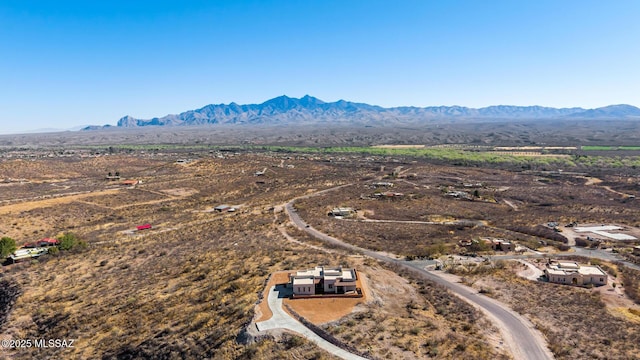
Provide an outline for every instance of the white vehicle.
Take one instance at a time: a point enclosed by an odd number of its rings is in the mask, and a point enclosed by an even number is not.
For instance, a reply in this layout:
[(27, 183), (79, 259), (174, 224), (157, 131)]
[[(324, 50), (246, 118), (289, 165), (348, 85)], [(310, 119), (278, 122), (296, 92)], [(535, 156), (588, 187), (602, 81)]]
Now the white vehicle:
[(13, 263), (26, 259), (35, 258), (48, 253), (48, 249), (41, 247), (34, 248), (25, 248), (17, 250), (7, 258)]

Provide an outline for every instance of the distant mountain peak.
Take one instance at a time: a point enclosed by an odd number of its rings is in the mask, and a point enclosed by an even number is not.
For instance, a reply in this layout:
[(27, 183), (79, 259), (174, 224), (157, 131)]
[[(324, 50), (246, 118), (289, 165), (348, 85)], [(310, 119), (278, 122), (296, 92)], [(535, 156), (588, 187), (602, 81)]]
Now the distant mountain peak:
[(630, 105), (621, 104), (608, 106), (596, 109), (570, 108), (557, 108), (538, 106), (495, 105), (482, 108), (470, 108), (461, 106), (404, 107), (384, 108), (379, 106), (352, 102), (341, 99), (335, 102), (326, 102), (307, 94), (300, 98), (296, 98), (282, 95), (258, 104), (241, 105), (234, 102), (229, 104), (207, 105), (199, 109), (147, 120), (136, 119), (128, 115), (118, 121), (117, 127), (160, 126), (177, 126), (215, 124), (319, 124), (386, 125), (428, 122), (439, 120), (449, 120), (479, 121), (483, 119), (491, 120), (546, 119), (578, 118), (589, 119), (609, 119), (613, 118), (632, 119), (640, 119), (640, 109)]

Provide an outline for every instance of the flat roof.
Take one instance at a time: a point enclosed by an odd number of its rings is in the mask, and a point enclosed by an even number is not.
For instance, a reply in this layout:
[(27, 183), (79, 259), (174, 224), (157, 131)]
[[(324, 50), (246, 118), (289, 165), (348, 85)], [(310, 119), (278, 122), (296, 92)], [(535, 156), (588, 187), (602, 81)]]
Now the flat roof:
[(608, 237), (613, 239), (616, 240), (636, 240), (637, 238), (633, 236), (627, 234), (615, 233), (611, 233), (604, 231), (592, 231), (592, 233), (602, 236)]
[(314, 285), (314, 279), (312, 278), (294, 278), (293, 281), (293, 285)]
[[(544, 270), (549, 274), (556, 275), (573, 275), (577, 274), (584, 275), (606, 276), (606, 274), (603, 270), (596, 266), (583, 265), (578, 267), (571, 266), (565, 267), (558, 267), (552, 266), (553, 267), (548, 267)], [(571, 262), (567, 264), (572, 264)]]
[(321, 274), (322, 268), (320, 267), (315, 267), (317, 268), (306, 270), (301, 270), (296, 272), (296, 276), (312, 276), (319, 277)]
[(325, 269), (323, 272), (324, 276), (337, 276), (341, 275), (342, 271), (341, 269)]
[(574, 231), (579, 232), (585, 232), (602, 231), (621, 230), (622, 228), (618, 226), (610, 225), (603, 225), (601, 226), (580, 227), (574, 227)]
[(606, 276), (605, 272), (599, 268), (595, 266), (581, 266), (581, 267), (578, 272), (584, 275), (591, 275)]
[(351, 281), (355, 280), (355, 276), (354, 275), (353, 270), (344, 270), (343, 269), (342, 274), (343, 281)]
[(600, 225), (602, 226), (580, 227), (575, 227), (573, 231), (580, 232), (590, 232), (601, 236), (608, 237), (615, 240), (636, 240), (637, 238), (631, 235), (626, 234), (614, 233), (608, 232), (611, 231), (622, 230), (623, 228), (619, 226), (611, 225)]
[[(557, 275), (566, 275), (569, 273), (565, 271), (555, 268), (546, 268), (546, 272), (550, 274)], [(574, 271), (573, 273), (575, 273)]]
[(557, 263), (559, 267), (569, 269), (577, 269), (581, 266), (576, 262), (562, 261), (558, 261)]

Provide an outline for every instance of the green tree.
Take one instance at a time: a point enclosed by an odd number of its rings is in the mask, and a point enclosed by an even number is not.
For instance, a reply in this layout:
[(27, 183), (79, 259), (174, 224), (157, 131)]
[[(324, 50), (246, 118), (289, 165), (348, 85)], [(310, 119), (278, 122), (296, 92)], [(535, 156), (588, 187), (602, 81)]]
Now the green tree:
[(3, 258), (7, 257), (17, 249), (16, 245), (15, 240), (9, 237), (2, 237), (0, 240), (0, 257)]
[(81, 240), (73, 233), (66, 233), (57, 239), (61, 242), (60, 243), (59, 246), (60, 250), (70, 250), (77, 247), (82, 248), (86, 247), (86, 242), (85, 242)]

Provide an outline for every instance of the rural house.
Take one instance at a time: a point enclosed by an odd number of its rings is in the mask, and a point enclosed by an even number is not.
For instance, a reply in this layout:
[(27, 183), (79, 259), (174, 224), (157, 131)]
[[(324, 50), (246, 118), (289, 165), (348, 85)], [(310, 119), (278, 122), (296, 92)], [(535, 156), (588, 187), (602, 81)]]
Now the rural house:
[(597, 285), (607, 285), (607, 273), (598, 266), (593, 266), (581, 265), (576, 262), (568, 261), (550, 261), (547, 266), (544, 272), (549, 282), (563, 284), (568, 284), (581, 286), (590, 284)]
[(331, 210), (328, 215), (330, 216), (339, 217), (348, 217), (353, 215), (357, 212), (352, 208), (348, 207), (339, 207)]
[(345, 294), (357, 292), (356, 284), (357, 274), (355, 269), (344, 269), (341, 267), (331, 267), (317, 266), (313, 269), (307, 270), (297, 271), (295, 275), (290, 274), (290, 283), (293, 289), (293, 295), (335, 294)]
[(506, 240), (502, 239), (484, 238), (485, 239), (481, 239), (490, 246), (491, 246), (492, 250), (499, 251), (509, 252), (514, 250), (514, 244)]
[(224, 204), (223, 205), (219, 205), (214, 208), (214, 210), (220, 212), (227, 211), (232, 208), (231, 207), (231, 206)]

